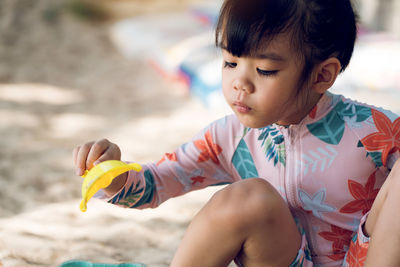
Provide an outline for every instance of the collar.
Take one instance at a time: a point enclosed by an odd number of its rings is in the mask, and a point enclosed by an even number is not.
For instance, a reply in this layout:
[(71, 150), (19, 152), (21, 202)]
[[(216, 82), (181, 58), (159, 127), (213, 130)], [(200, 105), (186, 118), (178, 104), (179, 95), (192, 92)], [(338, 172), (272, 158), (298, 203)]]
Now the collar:
[(308, 115), (299, 123), (286, 126), (279, 125), (275, 123), (272, 125), (277, 128), (284, 131), (287, 130), (293, 131), (299, 130), (308, 124), (310, 124), (318, 121), (328, 114), (336, 105), (340, 100), (340, 96), (338, 95), (333, 94), (329, 92), (325, 92), (317, 103)]

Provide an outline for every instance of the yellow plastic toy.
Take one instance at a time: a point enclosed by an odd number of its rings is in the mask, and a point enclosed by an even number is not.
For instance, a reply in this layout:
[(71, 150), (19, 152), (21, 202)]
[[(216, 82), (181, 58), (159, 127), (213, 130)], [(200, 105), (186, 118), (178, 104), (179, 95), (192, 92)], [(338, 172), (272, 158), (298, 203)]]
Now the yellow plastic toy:
[(134, 163), (128, 164), (118, 160), (108, 160), (98, 164), (88, 171), (87, 169), (82, 176), (84, 179), (82, 185), (82, 200), (80, 204), (80, 210), (84, 213), (87, 209), (87, 203), (89, 200), (97, 191), (110, 185), (113, 179), (121, 174), (130, 170), (134, 170), (138, 172), (142, 169), (141, 165)]

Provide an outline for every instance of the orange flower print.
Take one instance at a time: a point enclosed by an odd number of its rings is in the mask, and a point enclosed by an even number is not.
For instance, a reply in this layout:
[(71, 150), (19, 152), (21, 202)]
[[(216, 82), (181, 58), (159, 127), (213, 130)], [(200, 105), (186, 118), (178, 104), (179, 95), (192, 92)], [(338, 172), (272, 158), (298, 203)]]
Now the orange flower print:
[(173, 153), (166, 153), (162, 158), (160, 161), (158, 161), (156, 165), (158, 166), (165, 161), (166, 157), (169, 161), (172, 161), (177, 162), (178, 160), (177, 161), (177, 156), (175, 152)]
[(363, 185), (355, 181), (348, 179), (348, 185), (350, 193), (356, 200), (350, 202), (340, 209), (340, 213), (354, 213), (360, 211), (365, 214), (370, 210), (375, 199), (380, 189), (374, 189), (375, 181), (376, 181), (375, 172), (373, 172), (368, 179), (368, 180), (364, 187)]
[(389, 153), (393, 152), (400, 149), (400, 118), (398, 118), (392, 123), (390, 119), (380, 111), (371, 109), (373, 119), (378, 131), (367, 136), (361, 140), (362, 143), (368, 152), (382, 152), (382, 162), (385, 167)]
[(320, 232), (319, 235), (323, 238), (329, 241), (332, 241), (332, 249), (334, 254), (328, 257), (336, 261), (344, 258), (346, 253), (347, 248), (349, 247), (350, 243), (353, 233), (352, 231), (346, 230), (336, 226), (332, 225), (331, 226), (331, 232)]
[(194, 141), (195, 146), (200, 150), (200, 154), (197, 161), (198, 163), (207, 161), (211, 159), (214, 163), (218, 165), (219, 164), (219, 160), (217, 156), (222, 152), (222, 148), (217, 144), (214, 144), (212, 138), (210, 131), (208, 130), (205, 135), (205, 140), (202, 140), (202, 139)]
[(365, 262), (368, 250), (368, 247), (369, 243), (367, 243), (359, 244), (359, 240), (355, 240), (351, 242), (350, 248), (347, 254), (346, 261), (346, 266), (351, 267), (363, 267)]

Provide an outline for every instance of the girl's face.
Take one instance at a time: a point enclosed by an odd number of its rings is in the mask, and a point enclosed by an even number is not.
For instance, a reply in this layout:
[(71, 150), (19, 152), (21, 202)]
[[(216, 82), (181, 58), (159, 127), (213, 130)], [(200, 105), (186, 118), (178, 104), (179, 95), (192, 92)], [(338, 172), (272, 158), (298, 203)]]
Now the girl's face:
[(247, 57), (235, 57), (223, 48), (223, 56), (222, 85), (224, 95), (227, 102), (239, 119), (246, 127), (257, 128), (261, 128), (274, 123), (282, 125), (297, 124), (307, 115), (320, 98), (320, 94), (314, 92), (306, 88), (302, 88), (299, 94), (297, 94), (300, 86), (299, 82), (303, 68), (303, 64), (296, 53), (291, 49), (289, 36), (281, 34), (271, 41), (269, 45), (265, 48), (261, 49), (254, 55)]

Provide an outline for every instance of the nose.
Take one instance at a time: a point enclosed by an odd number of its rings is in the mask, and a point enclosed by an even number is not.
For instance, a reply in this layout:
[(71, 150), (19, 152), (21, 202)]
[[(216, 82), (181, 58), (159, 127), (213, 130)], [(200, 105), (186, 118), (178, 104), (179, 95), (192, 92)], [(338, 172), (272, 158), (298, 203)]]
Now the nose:
[(244, 77), (239, 77), (235, 79), (233, 83), (233, 87), (235, 90), (242, 91), (249, 94), (254, 92), (254, 85), (249, 80)]

